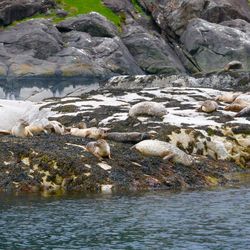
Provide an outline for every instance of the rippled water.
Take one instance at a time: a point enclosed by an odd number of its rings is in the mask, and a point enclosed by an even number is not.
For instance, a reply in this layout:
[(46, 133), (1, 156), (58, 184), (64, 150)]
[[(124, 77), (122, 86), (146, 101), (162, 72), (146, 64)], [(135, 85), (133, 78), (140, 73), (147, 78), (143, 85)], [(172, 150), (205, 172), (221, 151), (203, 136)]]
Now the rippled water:
[(250, 187), (244, 187), (239, 189), (229, 189), (210, 191), (172, 193), (162, 192), (131, 195), (111, 195), (81, 196), (51, 197), (47, 198), (31, 196), (11, 196), (1, 195), (0, 214), (0, 249), (250, 249)]

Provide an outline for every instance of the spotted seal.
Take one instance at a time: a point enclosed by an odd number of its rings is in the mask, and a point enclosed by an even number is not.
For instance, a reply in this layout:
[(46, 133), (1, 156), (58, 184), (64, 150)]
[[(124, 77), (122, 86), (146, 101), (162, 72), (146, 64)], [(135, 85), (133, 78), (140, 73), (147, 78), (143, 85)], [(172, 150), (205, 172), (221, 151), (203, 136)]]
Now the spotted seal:
[(166, 108), (163, 104), (155, 102), (148, 101), (144, 101), (136, 104), (131, 107), (129, 111), (129, 116), (135, 118), (138, 116), (144, 116), (142, 115), (148, 116), (152, 116), (161, 117), (167, 114), (168, 113)]
[(108, 157), (110, 160), (111, 158), (110, 147), (106, 140), (102, 139), (100, 139), (94, 142), (89, 142), (86, 146), (87, 151), (91, 153), (97, 157), (99, 159), (103, 159), (101, 158)]
[(148, 132), (143, 133), (137, 132), (111, 132), (106, 134), (105, 139), (110, 140), (116, 141), (119, 142), (139, 142), (143, 140), (150, 139), (151, 139), (158, 133), (155, 131), (150, 131)]
[(198, 109), (198, 111), (207, 113), (211, 113), (215, 111), (217, 111), (218, 107), (218, 106), (217, 102), (216, 102), (212, 100), (207, 100), (205, 101), (204, 101)]
[(29, 129), (27, 128), (29, 125), (29, 123), (24, 120), (20, 120), (20, 122), (11, 129), (11, 135), (13, 135), (17, 137), (22, 137), (22, 138), (30, 136), (34, 136), (33, 135)]
[(94, 127), (90, 128), (81, 129), (77, 128), (71, 128), (70, 130), (70, 134), (76, 136), (88, 138), (95, 139), (99, 139), (104, 138), (107, 132), (108, 131), (111, 129), (107, 128), (101, 128)]
[(131, 149), (136, 148), (142, 155), (147, 156), (157, 156), (163, 158), (164, 160), (171, 159), (171, 157), (174, 162), (180, 163), (186, 166), (191, 166), (193, 163), (193, 158), (189, 155), (175, 146), (171, 144), (164, 141), (156, 140), (143, 140), (132, 147)]
[(226, 93), (225, 93), (216, 97), (215, 100), (218, 101), (227, 103), (231, 103), (242, 93), (238, 92), (234, 93), (232, 92), (228, 92)]
[(237, 112), (241, 111), (243, 109), (248, 106), (250, 106), (250, 95), (248, 94), (242, 94), (238, 96), (234, 101), (234, 102), (224, 108), (226, 110)]

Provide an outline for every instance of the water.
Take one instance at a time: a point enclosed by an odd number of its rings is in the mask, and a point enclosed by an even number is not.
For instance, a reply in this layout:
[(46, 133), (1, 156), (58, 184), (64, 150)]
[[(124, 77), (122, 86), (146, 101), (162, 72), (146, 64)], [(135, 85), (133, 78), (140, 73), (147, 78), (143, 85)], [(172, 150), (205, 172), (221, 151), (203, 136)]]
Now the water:
[(40, 101), (46, 98), (57, 97), (61, 97), (75, 95), (80, 95), (89, 91), (98, 89), (100, 86), (100, 80), (96, 79), (89, 79), (80, 77), (56, 78), (50, 77), (52, 78), (27, 78), (16, 80), (18, 79), (7, 82), (0, 78), (0, 99), (21, 100)]
[(208, 191), (173, 193), (163, 192), (127, 195), (66, 196), (62, 197), (12, 196), (2, 195), (0, 207), (0, 249), (193, 249), (250, 249), (250, 187), (243, 187), (239, 189), (228, 189), (213, 191)]

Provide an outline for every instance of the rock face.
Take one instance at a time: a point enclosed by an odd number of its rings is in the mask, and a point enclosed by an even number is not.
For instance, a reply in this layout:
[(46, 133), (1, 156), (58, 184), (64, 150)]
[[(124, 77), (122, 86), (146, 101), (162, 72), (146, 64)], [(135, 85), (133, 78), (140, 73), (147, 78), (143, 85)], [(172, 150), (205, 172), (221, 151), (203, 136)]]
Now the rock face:
[(8, 0), (1, 0), (0, 3), (0, 25), (8, 25), (12, 23), (13, 21), (20, 20), (24, 18), (29, 17), (37, 13), (42, 13), (46, 12), (49, 8), (55, 8), (56, 4), (54, 0), (44, 0), (46, 1), (38, 0), (33, 1), (25, 0), (14, 0), (16, 1)]
[(206, 21), (202, 19), (193, 19), (188, 25), (186, 30), (181, 37), (181, 41), (186, 49), (193, 57), (196, 61), (200, 68), (204, 71), (209, 71), (216, 70), (222, 66), (228, 63), (236, 58), (242, 62), (243, 62), (243, 68), (249, 71), (250, 67), (250, 62), (249, 58), (250, 50), (250, 36), (244, 32), (238, 30), (233, 28), (223, 26), (218, 24), (214, 24)]
[(141, 4), (146, 7), (147, 10), (151, 12), (153, 17), (162, 30), (166, 32), (170, 30), (179, 36), (185, 29), (188, 24), (189, 20), (196, 18), (201, 18), (214, 23), (219, 23), (223, 21), (226, 21), (239, 18), (250, 22), (250, 11), (249, 6), (247, 0), (219, 0), (175, 0), (171, 1), (167, 0), (158, 0), (154, 1), (148, 0), (140, 0)]
[[(15, 26), (1, 30), (0, 39), (0, 78), (14, 79), (28, 77), (66, 77), (75, 77), (79, 76), (88, 79), (105, 79), (117, 75), (156, 74), (165, 74), (170, 75), (184, 73), (190, 74), (202, 72), (220, 71), (224, 69), (227, 64), (233, 61), (239, 61), (243, 65), (241, 71), (250, 71), (250, 65), (249, 59), (250, 49), (249, 37), (250, 31), (250, 11), (247, 0), (189, 0), (138, 0), (144, 12), (130, 0), (122, 1), (104, 0), (103, 3), (121, 16), (121, 27), (117, 27), (100, 14), (94, 12), (67, 18), (56, 25), (45, 19), (39, 19), (23, 22)], [(49, 8), (56, 8), (54, 0), (40, 1), (32, 1), (20, 0), (14, 3), (18, 6), (31, 6), (30, 16), (38, 11), (43, 13)], [(9, 7), (14, 9), (12, 1), (1, 1), (0, 10), (0, 20)], [(3, 17), (1, 22), (5, 25), (20, 17), (13, 17), (14, 13), (10, 19)], [(20, 11), (20, 15), (29, 15), (24, 11)]]
[[(93, 37), (91, 34), (80, 31), (72, 31), (64, 33), (60, 33), (56, 27), (49, 21), (42, 19), (38, 19), (24, 22), (1, 32), (0, 41), (1, 46), (0, 49), (0, 74), (10, 79), (23, 77), (36, 76), (44, 77), (57, 76), (69, 77), (76, 76), (82, 76), (87, 79), (95, 78), (96, 79), (105, 79), (111, 76), (121, 74), (141, 74), (144, 72), (137, 65), (134, 59), (119, 37), (114, 35), (117, 31), (115, 27), (104, 18), (94, 13), (86, 16), (88, 19), (92, 15), (105, 20), (107, 27), (109, 24), (111, 28), (99, 34), (95, 33)], [(84, 27), (85, 21), (80, 25), (82, 17), (81, 16), (78, 27)], [(100, 24), (105, 26), (103, 20)]]
[(173, 74), (181, 72), (185, 72), (185, 69), (173, 50), (164, 40), (164, 39), (159, 36), (152, 34), (141, 26), (132, 24), (126, 26), (126, 29), (122, 36), (122, 40), (138, 64), (146, 73), (153, 74), (161, 74), (168, 73)]

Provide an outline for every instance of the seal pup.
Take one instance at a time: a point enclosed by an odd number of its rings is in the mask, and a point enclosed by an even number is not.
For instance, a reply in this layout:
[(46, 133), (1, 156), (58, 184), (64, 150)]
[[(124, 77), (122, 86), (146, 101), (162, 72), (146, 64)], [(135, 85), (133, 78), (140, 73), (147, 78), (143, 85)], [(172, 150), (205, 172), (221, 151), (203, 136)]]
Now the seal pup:
[(97, 157), (97, 158), (101, 160), (102, 158), (107, 157), (110, 159), (111, 159), (110, 147), (106, 140), (102, 139), (100, 139), (94, 142), (89, 142), (86, 146), (87, 151), (91, 153)]
[(19, 124), (15, 125), (11, 130), (11, 135), (13, 135), (17, 137), (22, 137), (22, 138), (30, 136), (34, 136), (33, 135), (29, 129), (28, 130), (29, 123), (23, 120), (20, 120)]
[(193, 160), (191, 156), (187, 154), (186, 153), (175, 146), (171, 144), (164, 141), (156, 140), (144, 140), (131, 147), (132, 150), (134, 148), (139, 151), (142, 155), (147, 156), (157, 156), (162, 158), (165, 160), (167, 160), (171, 159), (175, 162), (180, 163), (186, 166), (190, 166), (193, 164)]
[(101, 128), (94, 127), (90, 128), (81, 129), (77, 128), (71, 128), (70, 133), (72, 135), (82, 137), (94, 139), (97, 139), (104, 138), (109, 130), (111, 129), (107, 128)]
[(201, 106), (196, 110), (200, 112), (211, 113), (215, 111), (217, 111), (218, 107), (218, 106), (217, 102), (216, 102), (212, 100), (208, 100), (204, 101), (201, 105)]
[(155, 102), (148, 101), (144, 101), (136, 104), (131, 107), (129, 111), (129, 116), (133, 118), (135, 118), (138, 116), (144, 116), (142, 115), (151, 116), (162, 117), (168, 113), (166, 108), (163, 104)]
[(242, 93), (238, 92), (234, 93), (232, 92), (228, 92), (226, 93), (225, 93), (216, 97), (215, 100), (218, 101), (227, 103), (231, 103)]
[(137, 132), (115, 132), (107, 133), (104, 139), (111, 140), (119, 142), (139, 142), (143, 140), (152, 139), (154, 138), (157, 133), (156, 131), (151, 131), (143, 133)]

